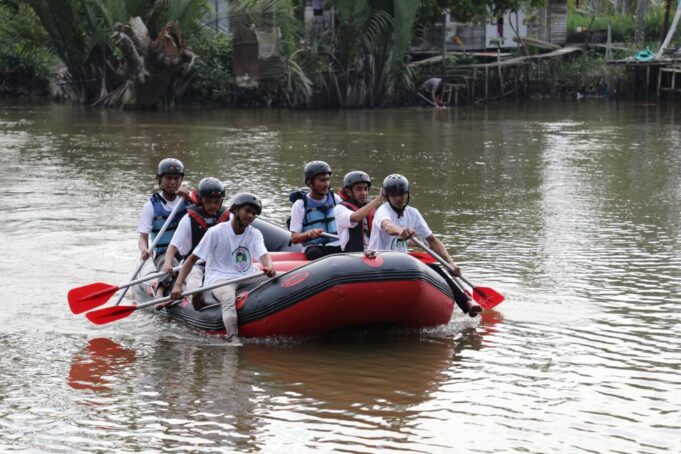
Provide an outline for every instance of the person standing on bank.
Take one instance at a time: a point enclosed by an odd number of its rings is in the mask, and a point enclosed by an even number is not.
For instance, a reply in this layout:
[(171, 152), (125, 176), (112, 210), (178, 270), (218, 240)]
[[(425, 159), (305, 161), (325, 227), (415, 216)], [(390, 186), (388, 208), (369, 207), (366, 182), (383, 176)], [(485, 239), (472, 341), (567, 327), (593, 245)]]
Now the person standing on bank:
[[(165, 260), (165, 253), (181, 218), (186, 214), (188, 208), (191, 204), (191, 198), (189, 189), (182, 185), (184, 174), (184, 165), (176, 158), (166, 158), (159, 162), (156, 174), (160, 191), (152, 195), (143, 206), (137, 228), (139, 236), (138, 244), (143, 262), (153, 255), (154, 264), (157, 270), (162, 270)], [(149, 250), (149, 238), (153, 242), (177, 204), (183, 204), (174, 217), (152, 251)], [(162, 296), (165, 288), (169, 286), (172, 280), (172, 274), (156, 281), (157, 295)], [(173, 267), (179, 263), (178, 258), (175, 258)]]
[[(170, 275), (174, 274), (173, 270), (178, 254), (184, 259), (192, 253), (209, 228), (229, 220), (230, 212), (222, 206), (225, 194), (224, 184), (216, 178), (208, 177), (202, 179), (198, 185), (198, 203), (187, 208), (187, 215), (183, 217), (179, 223), (166, 252), (163, 270)], [(196, 265), (187, 277), (185, 290), (192, 290), (202, 286), (205, 269), (204, 265)], [(193, 305), (197, 310), (201, 308), (201, 294), (195, 294), (192, 299)]]
[(425, 94), (429, 95), (435, 108), (440, 108), (444, 107), (443, 98), (444, 98), (445, 84), (444, 80), (440, 78), (434, 77), (427, 80), (421, 85), (419, 89), (425, 92)]
[(334, 213), (334, 207), (343, 200), (330, 190), (330, 180), (332, 173), (331, 167), (325, 161), (311, 161), (305, 165), (304, 170), (305, 183), (311, 190), (307, 193), (297, 191), (291, 194), (292, 207), (289, 228), (291, 232), (291, 242), (295, 244), (301, 243), (305, 246), (304, 253), (309, 260), (314, 260), (326, 255), (340, 252), (340, 242), (322, 235), (326, 233), (336, 235), (337, 231)]
[(334, 211), (341, 248), (345, 252), (362, 252), (367, 249), (375, 210), (383, 201), (382, 192), (370, 202), (367, 203), (371, 186), (371, 180), (368, 174), (362, 171), (351, 171), (344, 176), (341, 194), (342, 202), (334, 207)]
[[(368, 249), (374, 251), (396, 251), (407, 252), (408, 240), (415, 235), (425, 239), (429, 247), (450, 264), (453, 270), (452, 274), (457, 277), (461, 275), (460, 268), (454, 263), (443, 244), (432, 232), (418, 209), (408, 205), (410, 200), (410, 188), (407, 178), (399, 174), (390, 174), (383, 180), (383, 193), (387, 201), (377, 209), (374, 218)], [(457, 285), (452, 288), (457, 305), (466, 313), (473, 317), (477, 316), (483, 309), (462, 290)]]
[[(209, 285), (242, 276), (253, 274), (253, 279), (237, 284), (229, 284), (212, 290), (214, 296), (222, 304), (222, 316), (229, 341), (238, 341), (238, 322), (235, 301), (237, 291), (247, 285), (252, 285), (276, 276), (272, 260), (265, 247), (263, 236), (259, 230), (250, 225), (262, 211), (262, 204), (258, 197), (250, 193), (239, 193), (233, 199), (229, 210), (232, 214), (230, 222), (222, 223), (208, 230), (193, 252), (189, 255), (181, 269), (171, 293), (172, 299), (181, 299), (182, 285), (196, 262), (201, 259), (206, 261), (205, 270), (204, 285)], [(262, 275), (253, 264), (253, 258), (257, 258), (262, 265)]]

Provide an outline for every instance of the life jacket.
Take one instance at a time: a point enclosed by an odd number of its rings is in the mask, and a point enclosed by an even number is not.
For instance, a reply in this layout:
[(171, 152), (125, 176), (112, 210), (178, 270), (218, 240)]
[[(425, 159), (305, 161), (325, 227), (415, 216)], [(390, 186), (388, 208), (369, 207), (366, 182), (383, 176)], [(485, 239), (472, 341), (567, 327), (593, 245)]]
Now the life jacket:
[(201, 240), (208, 229), (220, 223), (225, 222), (230, 219), (230, 213), (226, 208), (222, 207), (217, 211), (215, 215), (208, 215), (202, 206), (193, 205), (187, 208), (187, 213), (191, 220), (191, 248), (186, 256), (190, 255)]
[[(302, 227), (302, 233), (314, 229), (321, 228), (324, 232), (332, 234), (337, 234), (337, 230), (334, 213), (334, 209), (336, 202), (333, 191), (329, 191), (325, 200), (319, 201), (309, 198), (306, 192), (296, 191), (288, 198), (293, 202), (302, 197), (305, 212)], [(324, 236), (304, 242), (304, 246), (315, 245), (323, 245), (336, 240)]]
[[(363, 252), (365, 248), (364, 236), (367, 238), (367, 243), (371, 233), (375, 209), (372, 209), (368, 216), (363, 219), (354, 227), (349, 229), (349, 238), (343, 250), (345, 252)], [(354, 212), (358, 211), (360, 208), (346, 199), (341, 204)]]
[[(149, 198), (154, 210), (154, 215), (152, 223), (152, 229), (150, 233), (151, 242), (153, 242), (172, 212), (166, 209), (163, 204), (165, 200), (160, 194), (156, 193)], [(182, 217), (186, 214), (189, 203), (184, 199), (179, 202), (183, 205), (177, 212), (158, 242), (152, 251), (154, 255), (164, 254), (168, 247), (179, 222)]]

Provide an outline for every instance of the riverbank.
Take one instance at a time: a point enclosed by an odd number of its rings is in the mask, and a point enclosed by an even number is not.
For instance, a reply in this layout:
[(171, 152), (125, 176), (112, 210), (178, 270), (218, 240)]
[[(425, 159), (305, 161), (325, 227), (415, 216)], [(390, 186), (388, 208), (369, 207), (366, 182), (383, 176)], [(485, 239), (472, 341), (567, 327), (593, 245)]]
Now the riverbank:
[[(450, 76), (445, 76), (455, 87), (447, 99), (450, 105), (461, 104), (474, 104), (504, 100), (531, 99), (554, 99), (592, 97), (615, 97), (625, 99), (633, 97), (637, 74), (621, 66), (609, 65), (599, 51), (587, 50), (555, 59), (537, 59), (525, 61), (516, 65), (507, 64), (498, 69), (494, 63), (475, 67), (469, 64), (449, 67)], [(241, 88), (234, 82), (226, 51), (217, 47), (210, 58), (198, 65), (192, 83), (183, 96), (176, 100), (176, 107), (187, 107), (200, 105), (212, 108), (229, 107), (268, 108), (289, 108), (287, 100), (276, 83), (265, 84), (252, 88)], [(63, 92), (50, 91), (50, 87), (61, 87), (54, 82), (44, 78), (7, 76), (0, 75), (0, 95), (16, 97), (47, 100), (54, 99), (64, 100)], [(426, 105), (426, 101), (418, 97), (415, 90), (405, 91), (393, 101), (381, 107)], [(426, 78), (436, 72), (437, 68), (421, 68), (413, 73), (415, 81)], [(309, 108), (340, 108), (339, 103), (332, 102), (312, 102)], [(313, 98), (325, 96), (317, 87), (313, 87)]]

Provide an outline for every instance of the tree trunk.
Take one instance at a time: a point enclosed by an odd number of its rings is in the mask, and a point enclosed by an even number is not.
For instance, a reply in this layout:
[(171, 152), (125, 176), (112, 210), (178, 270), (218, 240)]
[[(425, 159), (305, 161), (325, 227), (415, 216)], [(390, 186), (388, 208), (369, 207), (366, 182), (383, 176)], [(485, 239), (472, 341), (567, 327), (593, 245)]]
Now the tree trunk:
[(648, 4), (648, 0), (638, 0), (636, 12), (635, 25), (635, 41), (639, 46), (643, 44), (645, 39), (644, 31), (645, 21), (645, 16)]
[(128, 105), (139, 107), (156, 107), (161, 103), (172, 104), (186, 85), (184, 81), (195, 60), (195, 56), (184, 40), (176, 22), (168, 23), (154, 40), (150, 39), (147, 28), (139, 17), (129, 18), (127, 24), (114, 33), (114, 40), (123, 57), (123, 64), (117, 71), (125, 80), (119, 87), (100, 97), (94, 104), (112, 107), (122, 107)]
[(671, 5), (671, 0), (666, 0), (664, 19), (662, 33), (660, 40), (663, 41), (665, 38), (669, 29), (669, 21)]

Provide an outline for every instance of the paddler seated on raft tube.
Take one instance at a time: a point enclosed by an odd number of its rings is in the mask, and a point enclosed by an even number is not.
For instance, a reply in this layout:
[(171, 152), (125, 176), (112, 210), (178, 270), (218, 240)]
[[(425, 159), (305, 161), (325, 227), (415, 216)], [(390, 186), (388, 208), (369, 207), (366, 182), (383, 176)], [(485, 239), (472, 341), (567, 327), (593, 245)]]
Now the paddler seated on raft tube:
[[(224, 184), (216, 178), (206, 177), (199, 182), (198, 187), (197, 204), (187, 207), (187, 213), (180, 221), (165, 254), (165, 262), (163, 270), (170, 275), (174, 274), (173, 270), (177, 254), (185, 258), (191, 254), (205, 234), (211, 227), (229, 220), (230, 212), (223, 205), (225, 194)], [(205, 266), (201, 264), (194, 266), (187, 277), (184, 290), (191, 290), (203, 286), (203, 281)], [(198, 310), (203, 306), (200, 293), (192, 296), (193, 307)]]
[[(387, 201), (377, 209), (374, 217), (368, 249), (372, 251), (398, 251), (407, 252), (408, 240), (415, 235), (425, 239), (431, 249), (432, 249), (452, 266), (454, 276), (461, 276), (460, 268), (454, 263), (443, 244), (432, 232), (418, 209), (408, 206), (410, 199), (410, 188), (407, 178), (399, 174), (391, 174), (383, 180), (383, 193)], [(452, 289), (454, 293), (454, 299), (463, 312), (475, 317), (482, 311), (481, 307), (456, 285)]]
[(340, 195), (343, 201), (334, 207), (334, 214), (342, 251), (347, 252), (364, 252), (368, 245), (374, 213), (384, 200), (381, 193), (370, 202), (368, 202), (371, 180), (367, 173), (362, 171), (351, 171), (344, 176), (343, 187)]
[[(152, 195), (143, 206), (137, 228), (139, 235), (138, 246), (141, 253), (141, 259), (145, 262), (152, 254), (155, 268), (161, 271), (165, 261), (165, 253), (181, 218), (185, 215), (191, 200), (190, 191), (187, 187), (182, 185), (184, 174), (184, 165), (178, 159), (166, 158), (159, 162), (156, 174), (160, 191)], [(149, 238), (153, 242), (177, 204), (184, 204), (177, 212), (153, 250), (149, 251)], [(157, 295), (162, 296), (165, 288), (171, 286), (172, 274), (156, 281)], [(180, 263), (177, 256), (174, 260), (174, 266)]]
[(310, 260), (315, 260), (323, 256), (341, 252), (340, 241), (323, 236), (322, 233), (337, 234), (336, 224), (334, 214), (334, 207), (343, 201), (330, 190), (331, 167), (325, 161), (311, 161), (304, 166), (304, 182), (310, 188), (310, 192), (294, 191), (289, 198), (293, 204), (291, 211), (289, 227), (291, 234), (291, 242), (295, 244), (303, 243), (306, 257)]
[[(236, 195), (232, 200), (229, 210), (232, 214), (230, 222), (221, 223), (207, 231), (197, 246), (185, 261), (170, 294), (173, 299), (181, 299), (182, 285), (198, 259), (206, 260), (204, 285), (209, 285), (239, 277), (252, 274), (253, 278), (241, 283), (227, 285), (213, 289), (212, 293), (222, 306), (222, 316), (229, 342), (238, 342), (238, 322), (235, 304), (236, 292), (245, 286), (261, 282), (276, 275), (272, 260), (266, 249), (262, 233), (251, 225), (254, 220), (262, 211), (261, 201), (253, 194), (244, 192)], [(257, 258), (262, 265), (262, 273), (253, 264), (253, 258)]]

